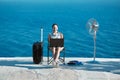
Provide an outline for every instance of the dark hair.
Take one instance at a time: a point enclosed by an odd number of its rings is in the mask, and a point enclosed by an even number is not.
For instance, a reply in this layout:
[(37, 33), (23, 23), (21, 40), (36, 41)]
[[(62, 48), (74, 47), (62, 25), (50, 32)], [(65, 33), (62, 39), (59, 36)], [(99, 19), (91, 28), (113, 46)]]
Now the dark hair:
[(56, 24), (58, 26), (55, 22), (52, 26), (52, 29)]

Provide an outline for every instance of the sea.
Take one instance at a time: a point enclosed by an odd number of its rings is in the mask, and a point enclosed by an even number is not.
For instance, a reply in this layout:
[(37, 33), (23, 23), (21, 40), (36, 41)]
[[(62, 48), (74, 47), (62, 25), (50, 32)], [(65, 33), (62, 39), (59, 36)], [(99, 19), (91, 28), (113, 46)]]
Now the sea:
[(93, 57), (94, 51), (94, 41), (93, 37), (94, 36), (89, 33), (89, 29), (86, 27), (86, 23), (87, 25), (89, 19), (94, 18), (99, 24), (99, 25), (96, 36), (96, 57), (99, 58), (120, 58), (120, 4), (119, 6), (120, 0), (59, 0), (61, 1), (55, 0), (0, 0), (0, 57), (32, 57), (33, 53), (33, 44), (38, 41), (39, 43), (41, 39), (40, 33), (41, 35), (41, 28), (43, 28), (43, 56), (47, 56), (48, 36), (48, 34), (52, 32), (52, 24), (54, 23), (58, 24), (58, 31), (63, 33), (64, 35), (64, 40), (65, 38), (64, 44), (66, 52), (66, 57), (82, 57), (86, 58)]

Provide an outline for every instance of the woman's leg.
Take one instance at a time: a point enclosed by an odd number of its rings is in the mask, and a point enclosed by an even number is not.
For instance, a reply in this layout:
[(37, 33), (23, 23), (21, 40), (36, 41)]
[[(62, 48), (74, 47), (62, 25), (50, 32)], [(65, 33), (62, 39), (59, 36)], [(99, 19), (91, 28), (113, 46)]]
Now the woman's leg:
[(50, 48), (52, 52), (53, 59), (55, 59), (56, 49), (57, 48), (53, 47), (51, 48)]
[(57, 62), (60, 55), (60, 53), (63, 49), (63, 47), (58, 47), (56, 50), (55, 57), (54, 55), (55, 59), (54, 58), (55, 62)]

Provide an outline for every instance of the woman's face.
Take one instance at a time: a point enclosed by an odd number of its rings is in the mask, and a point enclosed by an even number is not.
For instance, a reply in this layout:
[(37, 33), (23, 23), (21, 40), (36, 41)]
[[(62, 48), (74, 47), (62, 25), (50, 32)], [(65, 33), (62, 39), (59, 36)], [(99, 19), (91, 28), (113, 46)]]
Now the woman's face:
[(53, 29), (54, 32), (58, 31), (58, 27), (59, 26), (55, 25), (54, 24)]

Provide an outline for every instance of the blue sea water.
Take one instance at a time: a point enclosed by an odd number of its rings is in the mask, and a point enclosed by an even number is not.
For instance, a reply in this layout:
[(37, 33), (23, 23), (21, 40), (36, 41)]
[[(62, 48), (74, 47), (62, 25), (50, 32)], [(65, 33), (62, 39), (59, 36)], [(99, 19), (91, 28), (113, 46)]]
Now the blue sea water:
[(87, 29), (86, 26), (87, 21), (91, 18), (95, 18), (99, 23), (99, 28), (97, 34), (96, 47), (97, 45), (96, 52), (96, 57), (105, 58), (120, 58), (120, 9), (119, 0), (114, 0), (108, 1), (110, 0), (103, 1), (103, 0), (96, 2), (93, 0), (90, 3), (90, 0), (80, 0), (82, 1), (76, 0), (66, 1), (54, 2), (54, 0), (50, 1), (47, 2), (47, 0), (43, 1), (33, 0), (25, 0), (27, 1), (21, 0), (1, 0), (0, 3), (0, 57), (21, 57), (32, 56), (32, 46), (34, 42), (39, 41), (40, 41), (40, 28), (43, 27), (44, 31), (44, 56), (48, 55), (47, 54), (47, 39), (48, 35), (52, 30), (51, 26), (53, 23), (57, 23), (59, 27), (59, 31), (63, 33), (65, 38), (65, 42), (66, 54), (67, 57), (93, 57), (93, 49), (94, 51), (93, 44), (93, 36), (89, 34)]

